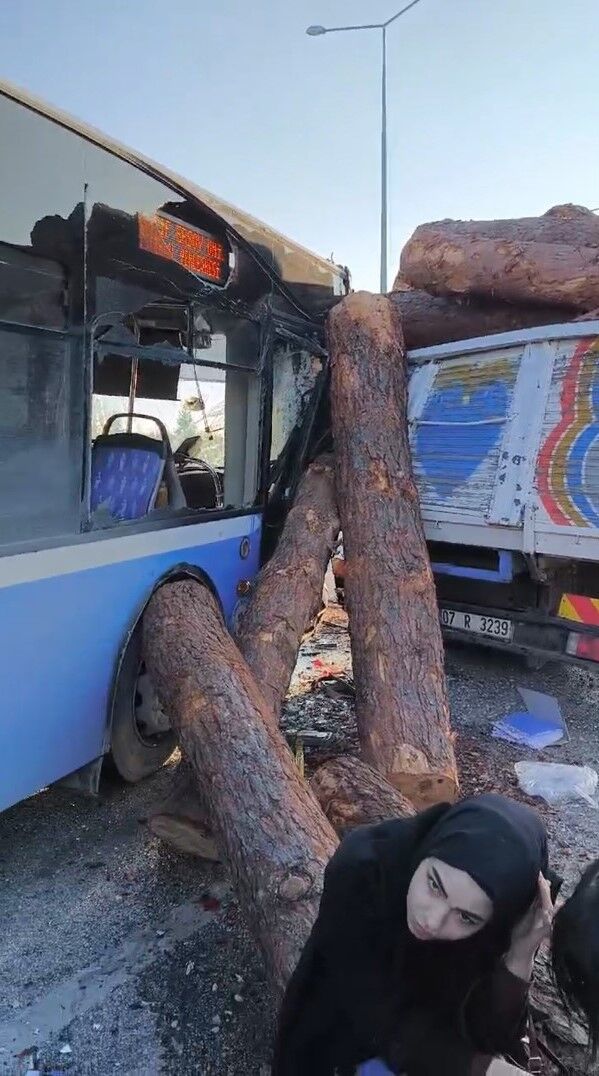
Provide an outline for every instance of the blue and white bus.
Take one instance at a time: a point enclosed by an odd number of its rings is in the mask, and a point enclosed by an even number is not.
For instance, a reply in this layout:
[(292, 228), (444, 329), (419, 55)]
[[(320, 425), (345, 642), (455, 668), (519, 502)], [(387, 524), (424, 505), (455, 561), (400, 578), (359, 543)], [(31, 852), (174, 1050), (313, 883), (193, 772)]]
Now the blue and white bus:
[(224, 203), (11, 86), (0, 84), (0, 668), (0, 810), (60, 779), (93, 788), (107, 753), (124, 779), (134, 782), (158, 768), (173, 749), (173, 736), (146, 679), (140, 645), (139, 619), (156, 585), (174, 575), (200, 575), (217, 594), (230, 623), (273, 540), (309, 448), (327, 372), (321, 334), (322, 314), (348, 287), (345, 273)]

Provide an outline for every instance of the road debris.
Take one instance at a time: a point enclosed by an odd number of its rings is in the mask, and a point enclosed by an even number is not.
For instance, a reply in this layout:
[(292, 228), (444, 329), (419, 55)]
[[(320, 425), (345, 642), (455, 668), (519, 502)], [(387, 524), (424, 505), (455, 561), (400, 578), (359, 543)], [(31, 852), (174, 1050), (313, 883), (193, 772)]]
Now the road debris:
[(542, 750), (550, 746), (567, 742), (570, 737), (557, 698), (544, 693), (517, 686), (517, 690), (528, 709), (516, 711), (495, 722), (492, 729), (492, 735), (512, 743), (525, 745), (536, 750)]
[(566, 801), (580, 799), (594, 807), (599, 807), (596, 797), (598, 781), (598, 775), (596, 771), (587, 766), (582, 766), (532, 761), (521, 761), (514, 764), (520, 786), (527, 795), (542, 798), (552, 806)]

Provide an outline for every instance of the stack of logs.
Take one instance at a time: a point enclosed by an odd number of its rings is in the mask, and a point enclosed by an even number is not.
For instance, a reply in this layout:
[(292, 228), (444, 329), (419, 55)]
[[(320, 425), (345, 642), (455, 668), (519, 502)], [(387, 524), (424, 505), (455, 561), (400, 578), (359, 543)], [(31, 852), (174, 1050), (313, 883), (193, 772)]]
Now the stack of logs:
[(402, 318), (407, 348), (411, 349), (494, 333), (599, 316), (599, 217), (588, 208), (572, 205), (555, 206), (539, 217), (488, 221), (463, 221), (445, 220), (419, 226), (404, 248), (392, 296)]
[[(538, 218), (478, 223), (445, 221), (419, 227), (403, 251), (400, 271), (391, 297), (352, 294), (330, 312), (327, 329), (331, 370), (331, 408), (335, 458), (319, 457), (305, 473), (276, 552), (261, 573), (235, 640), (228, 632), (212, 592), (194, 579), (168, 583), (153, 596), (144, 618), (146, 664), (177, 733), (187, 768), (180, 773), (174, 797), (150, 820), (154, 832), (205, 855), (219, 854), (226, 862), (276, 988), (283, 989), (317, 913), (324, 867), (346, 825), (406, 813), (440, 800), (454, 800), (459, 790), (443, 670), (443, 654), (434, 587), (412, 471), (407, 430), (407, 349), (463, 338), (574, 319), (599, 307), (599, 220), (589, 210), (563, 205)], [(320, 606), (324, 572), (341, 525), (344, 534), (346, 603), (349, 616), (361, 757), (330, 760), (306, 783), (297, 767), (277, 722), (303, 634)]]
[[(177, 733), (189, 771), (179, 775), (173, 797), (149, 822), (154, 832), (209, 855), (215, 846), (227, 864), (276, 986), (282, 989), (303, 947), (317, 912), (324, 868), (339, 840), (329, 818), (340, 826), (404, 814), (439, 800), (454, 800), (459, 790), (444, 678), (442, 644), (434, 588), (412, 473), (407, 433), (407, 369), (400, 316), (388, 297), (358, 294), (350, 296), (331, 313), (328, 328), (335, 460), (319, 456), (305, 473), (276, 551), (260, 575), (235, 639), (228, 633), (212, 591), (191, 579), (165, 584), (151, 600), (144, 618), (145, 663)], [(301, 775), (277, 722), (304, 632), (320, 607), (325, 570), (342, 523), (347, 561), (345, 588), (350, 622), (358, 726), (363, 758), (330, 760), (307, 784)]]

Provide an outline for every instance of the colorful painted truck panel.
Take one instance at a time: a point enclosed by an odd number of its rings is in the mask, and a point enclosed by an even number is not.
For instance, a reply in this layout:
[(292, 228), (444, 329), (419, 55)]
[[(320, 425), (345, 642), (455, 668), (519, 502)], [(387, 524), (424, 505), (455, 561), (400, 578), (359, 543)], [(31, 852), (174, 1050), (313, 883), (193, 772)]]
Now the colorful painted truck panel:
[(533, 329), (415, 351), (410, 354), (410, 437), (426, 532), (429, 540), (599, 561), (599, 321)]

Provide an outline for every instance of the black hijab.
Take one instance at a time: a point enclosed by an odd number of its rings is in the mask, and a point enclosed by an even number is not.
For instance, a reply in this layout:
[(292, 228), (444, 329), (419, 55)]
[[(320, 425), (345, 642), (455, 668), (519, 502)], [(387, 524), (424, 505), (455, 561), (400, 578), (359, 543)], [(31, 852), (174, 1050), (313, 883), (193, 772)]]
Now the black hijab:
[[(485, 794), (466, 799), (453, 806), (443, 805), (410, 819), (364, 828), (378, 847), (386, 936), (394, 939), (392, 960), (395, 998), (401, 1010), (417, 1002), (448, 1012), (461, 1002), (477, 979), (492, 969), (508, 949), (511, 931), (535, 898), (540, 873), (549, 874), (546, 830), (540, 816), (531, 808), (496, 794)], [(478, 932), (463, 940), (447, 942), (420, 942), (412, 936), (407, 925), (406, 900), (411, 879), (418, 865), (431, 856), (469, 874), (493, 902), (492, 919)]]
[(548, 855), (546, 830), (538, 814), (526, 806), (496, 794), (486, 794), (464, 800), (447, 810), (415, 852), (418, 864), (428, 857), (434, 857), (452, 867), (466, 872), (493, 902), (493, 924), (513, 926), (531, 905), (537, 889), (539, 873), (548, 873)]

